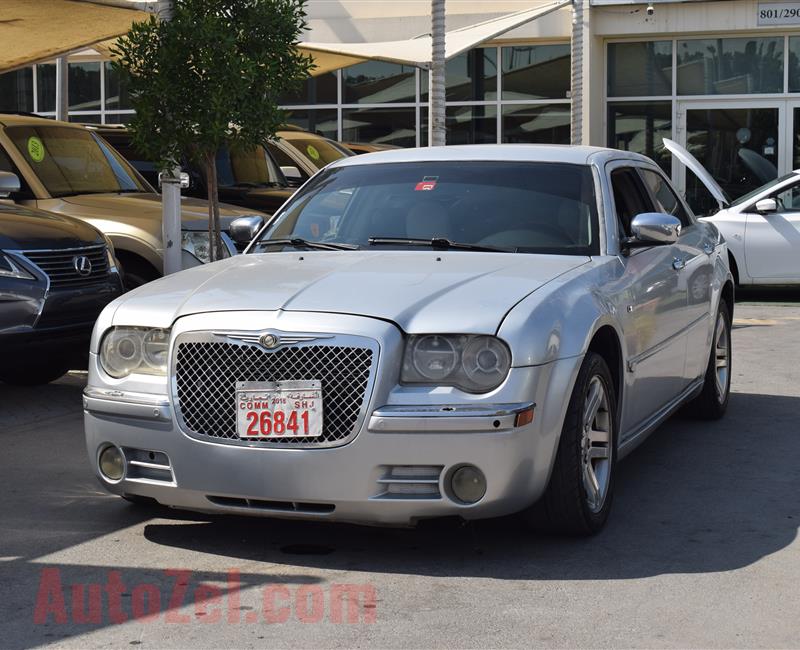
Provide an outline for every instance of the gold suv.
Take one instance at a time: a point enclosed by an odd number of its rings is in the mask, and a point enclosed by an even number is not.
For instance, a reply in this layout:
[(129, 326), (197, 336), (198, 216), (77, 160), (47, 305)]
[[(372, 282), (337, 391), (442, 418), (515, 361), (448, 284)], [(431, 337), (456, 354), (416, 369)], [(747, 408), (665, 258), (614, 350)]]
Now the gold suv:
[[(20, 178), (21, 188), (11, 196), (18, 203), (82, 219), (96, 227), (111, 239), (124, 274), (125, 288), (130, 289), (161, 276), (163, 271), (162, 210), (161, 197), (123, 157), (99, 135), (82, 126), (28, 115), (0, 114), (0, 170), (14, 173)], [(209, 260), (209, 245), (207, 228), (208, 210), (206, 201), (183, 197), (182, 202), (182, 243), (184, 269)], [(236, 254), (236, 249), (228, 233), (232, 221), (238, 217), (249, 216), (266, 217), (261, 212), (224, 205), (220, 211), (226, 254)]]

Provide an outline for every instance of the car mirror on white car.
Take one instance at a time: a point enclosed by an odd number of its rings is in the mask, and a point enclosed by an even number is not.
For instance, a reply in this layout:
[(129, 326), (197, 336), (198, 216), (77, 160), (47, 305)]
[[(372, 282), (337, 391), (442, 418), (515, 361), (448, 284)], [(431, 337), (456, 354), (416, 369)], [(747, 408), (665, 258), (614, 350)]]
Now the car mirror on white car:
[(755, 203), (755, 208), (756, 212), (761, 213), (773, 213), (778, 211), (778, 205), (776, 199), (772, 198), (764, 198)]
[(623, 241), (623, 251), (633, 248), (640, 248), (675, 243), (679, 238), (682, 226), (681, 222), (677, 217), (667, 214), (653, 212), (638, 214), (631, 222), (631, 232), (633, 236)]

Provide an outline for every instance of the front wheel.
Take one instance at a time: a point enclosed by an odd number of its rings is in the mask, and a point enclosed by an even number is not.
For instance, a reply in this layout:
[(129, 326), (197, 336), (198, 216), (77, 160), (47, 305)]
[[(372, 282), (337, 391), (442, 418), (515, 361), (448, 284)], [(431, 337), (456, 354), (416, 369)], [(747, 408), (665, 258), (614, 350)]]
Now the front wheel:
[(526, 518), (536, 527), (560, 534), (591, 535), (601, 531), (608, 517), (612, 503), (616, 457), (617, 405), (613, 381), (606, 362), (599, 354), (589, 352), (584, 359), (570, 399), (551, 477), (544, 495), (526, 514)]

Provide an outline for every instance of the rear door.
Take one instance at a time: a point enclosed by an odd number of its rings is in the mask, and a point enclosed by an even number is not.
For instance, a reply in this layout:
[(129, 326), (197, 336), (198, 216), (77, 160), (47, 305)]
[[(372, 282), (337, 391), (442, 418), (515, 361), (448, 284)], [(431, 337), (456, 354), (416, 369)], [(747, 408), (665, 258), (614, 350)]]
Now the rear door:
[[(619, 317), (623, 325), (627, 363), (626, 371), (627, 392), (622, 409), (622, 432), (633, 432), (680, 393), (685, 383), (686, 329), (688, 323), (686, 283), (681, 281), (681, 270), (674, 267), (675, 261), (682, 255), (678, 244), (636, 249), (619, 257), (623, 270), (616, 287), (611, 287)], [(631, 236), (630, 223), (637, 214), (658, 211), (636, 165), (627, 161), (613, 163), (608, 167), (615, 211), (621, 237)]]

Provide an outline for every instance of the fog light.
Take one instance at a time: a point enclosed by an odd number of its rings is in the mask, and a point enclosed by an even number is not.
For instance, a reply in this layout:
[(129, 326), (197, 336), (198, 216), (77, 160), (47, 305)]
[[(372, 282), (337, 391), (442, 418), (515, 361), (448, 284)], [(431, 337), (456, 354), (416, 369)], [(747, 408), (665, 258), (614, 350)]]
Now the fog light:
[(99, 458), (99, 465), (101, 472), (105, 478), (114, 481), (118, 481), (123, 477), (125, 468), (125, 462), (124, 457), (120, 449), (114, 446), (109, 446), (102, 451)]
[(460, 501), (466, 504), (471, 504), (480, 500), (484, 495), (486, 491), (486, 482), (484, 474), (475, 466), (468, 465), (459, 468), (452, 474), (451, 481), (451, 489), (454, 496)]

